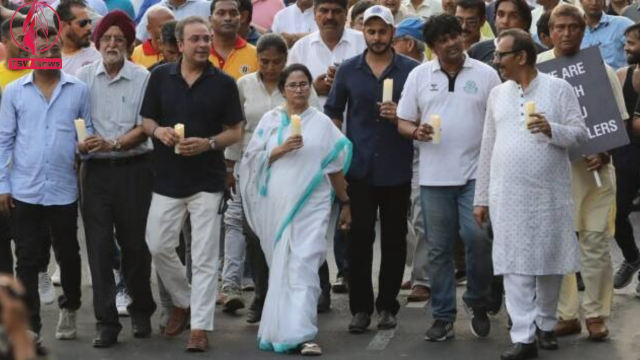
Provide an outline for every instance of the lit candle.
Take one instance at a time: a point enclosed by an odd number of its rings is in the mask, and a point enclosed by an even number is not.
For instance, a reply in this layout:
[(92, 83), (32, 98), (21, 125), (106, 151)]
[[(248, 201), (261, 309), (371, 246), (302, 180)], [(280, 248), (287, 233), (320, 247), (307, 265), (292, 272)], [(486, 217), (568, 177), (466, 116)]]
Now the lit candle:
[(525, 121), (525, 128), (526, 130), (528, 125), (532, 120), (532, 119), (530, 115), (536, 112), (536, 106), (534, 101), (529, 101), (524, 104), (524, 110), (527, 117)]
[(392, 101), (393, 99), (393, 79), (389, 78), (388, 78), (383, 81), (383, 96), (382, 101), (385, 102)]
[(86, 125), (84, 119), (79, 118), (74, 121), (78, 139), (79, 142), (84, 142), (87, 136), (86, 129)]
[(431, 125), (433, 128), (434, 133), (433, 134), (432, 139), (432, 143), (435, 144), (440, 144), (441, 142), (441, 117), (438, 115), (431, 115)]
[(291, 134), (294, 135), (301, 135), (301, 119), (299, 115), (292, 115), (291, 118)]
[[(185, 132), (184, 125), (180, 123), (179, 123), (174, 126), (174, 130), (180, 138), (181, 141), (184, 140), (185, 136)], [(180, 154), (179, 150), (178, 149), (178, 145), (176, 145), (174, 150), (176, 154)]]

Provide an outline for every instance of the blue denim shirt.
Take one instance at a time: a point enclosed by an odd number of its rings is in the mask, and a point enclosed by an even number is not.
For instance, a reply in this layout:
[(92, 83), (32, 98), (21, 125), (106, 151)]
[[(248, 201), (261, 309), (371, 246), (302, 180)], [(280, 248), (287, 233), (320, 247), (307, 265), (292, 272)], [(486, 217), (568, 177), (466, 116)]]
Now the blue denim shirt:
[(331, 90), (324, 108), (326, 113), (330, 118), (343, 120), (344, 111), (347, 107), (346, 134), (353, 144), (353, 158), (348, 177), (360, 180), (367, 180), (372, 186), (393, 186), (411, 182), (412, 173), (413, 145), (411, 140), (403, 137), (398, 132), (397, 127), (381, 116), (377, 103), (382, 101), (384, 79), (393, 78), (393, 102), (398, 103), (406, 80), (409, 74), (419, 63), (406, 57), (394, 53), (392, 62), (384, 71), (380, 79), (375, 76), (365, 59), (366, 52), (345, 61), (340, 65)]
[(626, 40), (624, 33), (626, 29), (634, 23), (626, 17), (618, 16), (613, 16), (603, 13), (602, 17), (598, 25), (593, 28), (587, 25), (581, 45), (581, 50), (593, 46), (599, 46), (603, 58), (607, 64), (616, 70), (627, 65), (626, 56), (624, 50)]
[(80, 118), (85, 120), (88, 134), (93, 134), (87, 86), (75, 77), (61, 72), (61, 77), (48, 102), (33, 81), (34, 72), (11, 83), (5, 90), (0, 109), (0, 194), (10, 193), (15, 199), (31, 204), (48, 206), (55, 205), (67, 205), (76, 201), (78, 194), (76, 170), (74, 165), (75, 161), (77, 138), (74, 120)]

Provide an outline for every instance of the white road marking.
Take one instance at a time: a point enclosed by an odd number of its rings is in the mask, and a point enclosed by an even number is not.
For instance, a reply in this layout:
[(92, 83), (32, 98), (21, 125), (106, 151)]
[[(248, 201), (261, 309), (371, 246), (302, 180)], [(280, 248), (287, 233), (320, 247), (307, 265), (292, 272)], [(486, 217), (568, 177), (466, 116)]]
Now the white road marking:
[(384, 350), (395, 334), (395, 328), (390, 330), (380, 330), (368, 345), (367, 350), (372, 351), (380, 351)]

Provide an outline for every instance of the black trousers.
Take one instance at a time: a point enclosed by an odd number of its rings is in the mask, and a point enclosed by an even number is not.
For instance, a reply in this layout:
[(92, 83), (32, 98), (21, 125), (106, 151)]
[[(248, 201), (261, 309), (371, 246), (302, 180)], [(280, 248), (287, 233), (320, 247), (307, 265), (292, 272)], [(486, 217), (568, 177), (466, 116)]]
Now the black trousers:
[(629, 219), (632, 208), (633, 201), (640, 188), (640, 145), (630, 144), (613, 151), (613, 161), (616, 171), (617, 192), (616, 199), (617, 209), (615, 225), (615, 238), (617, 243), (623, 254), (624, 258), (627, 262), (635, 262), (638, 258), (640, 254), (634, 238), (633, 229)]
[(16, 205), (11, 214), (11, 225), (13, 237), (16, 245), (17, 275), (24, 285), (26, 290), (27, 305), (30, 312), (30, 324), (33, 331), (39, 333), (41, 328), (40, 309), (40, 302), (38, 290), (38, 273), (42, 266), (42, 254), (49, 248), (43, 239), (47, 238), (46, 229), (51, 231), (52, 243), (60, 269), (63, 294), (58, 299), (58, 307), (73, 310), (79, 309), (81, 304), (81, 264), (77, 234), (77, 223), (78, 211), (76, 202), (68, 205), (54, 206), (46, 206), (29, 204), (14, 199)]
[(0, 214), (0, 273), (7, 273), (13, 275), (13, 254), (11, 246), (11, 234), (10, 219)]
[(351, 313), (354, 315), (360, 312), (373, 314), (374, 298), (372, 279), (373, 245), (375, 241), (375, 229), (378, 211), (380, 215), (381, 241), (381, 261), (379, 279), (379, 290), (375, 304), (377, 312), (386, 311), (396, 314), (400, 307), (397, 297), (399, 293), (404, 271), (406, 251), (407, 220), (410, 200), (411, 184), (407, 183), (397, 186), (379, 187), (373, 186), (364, 181), (349, 179), (348, 191), (351, 201), (352, 224), (347, 249), (349, 268), (349, 281), (350, 289), (349, 296)]
[(131, 300), (128, 310), (133, 322), (145, 321), (151, 317), (156, 308), (151, 291), (151, 257), (145, 239), (146, 223), (151, 200), (152, 175), (150, 161), (142, 156), (140, 162), (122, 165), (110, 165), (88, 161), (86, 165), (86, 173), (84, 181), (83, 218), (87, 243), (87, 250), (93, 285), (93, 297), (94, 313), (97, 321), (96, 328), (97, 332), (119, 333), (121, 327), (115, 302), (116, 288), (113, 272), (115, 265), (114, 227), (117, 234), (116, 240), (121, 250), (122, 271), (126, 287)]

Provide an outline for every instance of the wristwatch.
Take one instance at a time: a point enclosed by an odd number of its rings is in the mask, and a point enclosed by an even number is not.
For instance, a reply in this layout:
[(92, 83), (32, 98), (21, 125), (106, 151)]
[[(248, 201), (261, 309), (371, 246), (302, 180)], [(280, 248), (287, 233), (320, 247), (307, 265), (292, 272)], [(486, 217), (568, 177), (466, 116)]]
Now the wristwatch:
[(122, 147), (122, 145), (119, 139), (117, 139), (113, 141), (112, 144), (115, 151), (121, 151)]
[(208, 140), (209, 142), (210, 150), (216, 150), (216, 142), (214, 137), (210, 137)]

